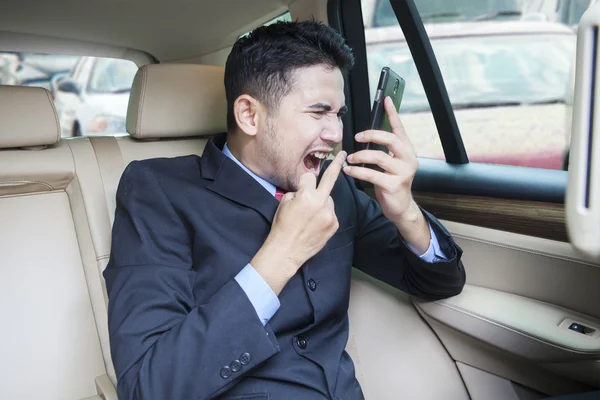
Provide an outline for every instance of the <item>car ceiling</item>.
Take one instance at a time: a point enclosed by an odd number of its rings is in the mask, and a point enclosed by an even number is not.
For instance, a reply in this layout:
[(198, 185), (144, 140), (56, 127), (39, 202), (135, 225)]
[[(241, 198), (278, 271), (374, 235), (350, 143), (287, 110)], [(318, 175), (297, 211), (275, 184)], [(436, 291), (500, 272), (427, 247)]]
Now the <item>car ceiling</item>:
[(269, 19), (287, 10), (288, 0), (105, 0), (101, 1), (81, 0), (22, 0), (0, 4), (0, 29), (5, 32), (43, 36), (64, 39), (71, 39), (105, 45), (128, 48), (147, 52), (161, 61), (174, 61), (204, 55), (230, 46), (238, 36)]

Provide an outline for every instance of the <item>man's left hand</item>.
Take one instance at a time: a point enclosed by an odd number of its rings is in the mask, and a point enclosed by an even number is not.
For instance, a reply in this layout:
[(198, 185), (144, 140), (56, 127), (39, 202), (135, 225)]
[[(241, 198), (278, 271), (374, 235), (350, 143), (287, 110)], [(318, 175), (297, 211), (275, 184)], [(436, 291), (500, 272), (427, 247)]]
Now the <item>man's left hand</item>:
[(384, 103), (392, 133), (379, 130), (367, 130), (356, 135), (356, 141), (364, 143), (370, 142), (384, 145), (389, 149), (389, 153), (377, 150), (363, 150), (347, 156), (348, 162), (354, 164), (376, 164), (385, 172), (381, 172), (368, 168), (354, 165), (344, 168), (344, 172), (354, 178), (374, 184), (375, 194), (385, 216), (394, 222), (403, 238), (417, 249), (425, 252), (429, 246), (430, 236), (428, 225), (421, 211), (413, 199), (411, 191), (412, 183), (418, 167), (418, 162), (415, 151), (409, 140), (391, 99), (386, 96)]

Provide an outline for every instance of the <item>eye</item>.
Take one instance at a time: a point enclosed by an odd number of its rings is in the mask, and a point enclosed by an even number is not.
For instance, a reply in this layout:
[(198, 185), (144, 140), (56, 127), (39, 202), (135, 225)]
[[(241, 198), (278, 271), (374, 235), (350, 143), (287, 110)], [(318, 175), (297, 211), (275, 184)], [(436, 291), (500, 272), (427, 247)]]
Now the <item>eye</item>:
[(320, 119), (326, 115), (328, 113), (324, 111), (314, 111), (310, 114), (316, 119)]

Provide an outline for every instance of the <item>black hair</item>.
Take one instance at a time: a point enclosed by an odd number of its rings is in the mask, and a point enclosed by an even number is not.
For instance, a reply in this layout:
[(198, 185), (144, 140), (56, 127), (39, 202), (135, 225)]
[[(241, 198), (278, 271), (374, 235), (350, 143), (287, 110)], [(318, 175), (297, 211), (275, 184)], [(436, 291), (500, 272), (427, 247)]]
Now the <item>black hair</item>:
[(234, 45), (226, 63), (224, 79), (227, 103), (227, 121), (229, 133), (233, 131), (236, 125), (233, 109), (234, 102), (241, 94), (248, 94), (263, 103), (269, 112), (276, 113), (282, 97), (290, 93), (293, 85), (291, 78), (295, 69), (319, 65), (324, 65), (331, 69), (338, 68), (344, 74), (348, 73), (353, 66), (354, 60), (351, 49), (346, 45), (343, 37), (335, 30), (323, 24), (312, 21), (279, 22), (266, 26), (259, 27), (246, 36), (238, 39)]

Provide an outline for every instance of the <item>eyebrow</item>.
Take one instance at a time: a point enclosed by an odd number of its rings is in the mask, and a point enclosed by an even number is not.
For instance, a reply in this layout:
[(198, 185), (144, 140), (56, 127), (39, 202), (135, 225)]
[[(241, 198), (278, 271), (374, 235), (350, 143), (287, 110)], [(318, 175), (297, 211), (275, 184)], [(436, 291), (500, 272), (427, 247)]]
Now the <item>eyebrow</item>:
[[(331, 105), (323, 103), (318, 103), (308, 106), (309, 109), (318, 110), (326, 112), (331, 112), (333, 108), (332, 107)], [(344, 106), (342, 106), (338, 112), (338, 114), (342, 115), (348, 112), (348, 108), (345, 104)]]

